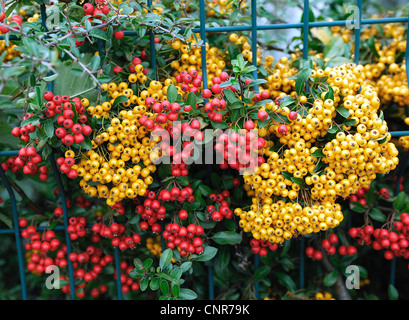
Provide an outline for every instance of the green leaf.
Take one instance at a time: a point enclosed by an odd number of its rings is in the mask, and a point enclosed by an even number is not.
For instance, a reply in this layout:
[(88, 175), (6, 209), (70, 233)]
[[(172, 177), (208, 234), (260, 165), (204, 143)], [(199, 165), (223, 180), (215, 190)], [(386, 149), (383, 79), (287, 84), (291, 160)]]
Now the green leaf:
[(357, 124), (357, 120), (353, 118), (349, 119), (346, 119), (342, 124), (346, 126), (352, 126)]
[(206, 197), (207, 197), (213, 192), (211, 188), (205, 185), (201, 184), (200, 186), (199, 184), (199, 189), (202, 195)]
[(139, 270), (143, 268), (143, 264), (141, 260), (139, 258), (135, 258), (133, 261), (135, 267)]
[(281, 272), (274, 272), (274, 273), (278, 278), (280, 283), (290, 291), (293, 292), (297, 291), (296, 290), (296, 285), (294, 281), (288, 274)]
[(337, 269), (334, 269), (334, 270), (325, 276), (323, 280), (323, 284), (328, 287), (330, 287), (336, 283), (339, 274)]
[(163, 252), (160, 258), (159, 265), (162, 270), (163, 270), (170, 264), (172, 257), (173, 253), (172, 249), (169, 248), (164, 251)]
[(95, 71), (96, 70), (100, 68), (101, 60), (100, 56), (98, 55), (94, 55), (91, 60), (91, 64), (90, 65), (91, 69)]
[(113, 106), (114, 108), (120, 104), (128, 101), (128, 97), (127, 97), (124, 95), (120, 95), (114, 100), (112, 108)]
[(160, 289), (163, 294), (166, 295), (169, 293), (169, 285), (167, 281), (163, 279), (160, 282)]
[(328, 86), (328, 91), (325, 96), (325, 100), (328, 99), (334, 100), (334, 91), (332, 87), (330, 86)]
[(232, 104), (237, 102), (241, 102), (240, 99), (238, 99), (232, 90), (228, 89), (224, 89), (223, 92), (223, 93), (228, 101), (229, 102)]
[(240, 243), (242, 240), (242, 238), (240, 234), (230, 231), (222, 231), (215, 234), (210, 238), (217, 243), (222, 245), (229, 244), (231, 245)]
[(167, 100), (171, 103), (175, 102), (177, 99), (178, 94), (177, 89), (172, 83), (168, 88), (167, 91)]
[(47, 136), (47, 137), (52, 138), (54, 135), (54, 125), (52, 119), (47, 119), (44, 123), (44, 129)]
[(108, 41), (109, 40), (108, 35), (109, 34), (101, 29), (92, 29), (90, 33), (89, 34), (90, 36), (104, 40)]
[(189, 92), (186, 99), (186, 104), (192, 106), (194, 108), (196, 106), (197, 102), (196, 96), (193, 92)]
[(362, 213), (366, 211), (365, 207), (360, 203), (358, 202), (350, 202), (350, 206), (353, 211), (358, 213)]
[(295, 89), (298, 95), (302, 95), (302, 94), (304, 90), (306, 80), (307, 81), (311, 74), (312, 70), (311, 68), (307, 68), (302, 70), (301, 71), (297, 76), (297, 79), (295, 83)]
[(388, 295), (390, 300), (398, 300), (399, 296), (399, 294), (396, 288), (393, 284), (389, 284), (388, 289)]
[(1, 213), (0, 214), (0, 221), (1, 221), (10, 229), (14, 228), (13, 227), (13, 224), (11, 219), (5, 215)]
[(407, 201), (407, 199), (406, 195), (404, 191), (401, 191), (396, 197), (393, 202), (393, 208), (398, 211), (402, 210), (402, 209), (405, 205)]
[(150, 278), (147, 277), (143, 278), (140, 282), (140, 289), (141, 291), (145, 291), (147, 288), (149, 284), (149, 279)]
[(195, 261), (208, 261), (214, 258), (218, 251), (218, 249), (214, 247), (210, 246), (206, 246), (204, 249), (203, 253), (201, 254), (196, 258), (195, 257)]
[(143, 263), (143, 268), (148, 268), (152, 265), (153, 261), (153, 259), (151, 258), (146, 259)]
[(191, 289), (185, 288), (181, 288), (180, 291), (179, 296), (187, 300), (190, 300), (197, 299), (197, 294), (193, 291)]
[(172, 294), (176, 297), (179, 297), (180, 291), (180, 285), (176, 282), (172, 282), (171, 286), (172, 290)]
[(161, 279), (157, 277), (155, 277), (150, 281), (149, 286), (149, 287), (152, 291), (156, 291), (160, 287), (160, 283)]
[(325, 156), (322, 151), (322, 148), (315, 150), (311, 155), (311, 156), (316, 157), (325, 157)]
[(376, 221), (381, 222), (383, 223), (387, 221), (387, 216), (378, 208), (373, 208), (369, 214), (370, 218)]
[(336, 108), (337, 113), (338, 113), (344, 118), (348, 118), (350, 113), (349, 111), (350, 110), (344, 107), (346, 106), (341, 105)]
[(264, 265), (266, 266), (259, 267), (256, 271), (254, 275), (254, 279), (255, 281), (259, 281), (267, 277), (270, 272), (271, 268), (270, 266)]

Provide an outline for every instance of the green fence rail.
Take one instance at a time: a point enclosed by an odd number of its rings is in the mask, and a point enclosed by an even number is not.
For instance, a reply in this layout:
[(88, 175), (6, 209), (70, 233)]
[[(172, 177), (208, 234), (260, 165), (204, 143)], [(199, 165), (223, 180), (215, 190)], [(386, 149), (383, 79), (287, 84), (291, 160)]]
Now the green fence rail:
[[(346, 26), (347, 20), (333, 21), (309, 21), (309, 0), (304, 0), (303, 23), (285, 23), (257, 25), (257, 0), (251, 0), (251, 25), (241, 26), (211, 27), (206, 25), (206, 11), (205, 0), (199, 0), (199, 7), (200, 27), (191, 30), (200, 34), (200, 38), (206, 43), (206, 34), (216, 32), (238, 32), (251, 31), (251, 48), (253, 57), (257, 57), (257, 32), (263, 30), (300, 29), (302, 33), (303, 45), (303, 58), (308, 59), (308, 34), (310, 28), (317, 27)], [(0, 235), (14, 235), (17, 249), (18, 268), (21, 288), (21, 298), (26, 301), (28, 297), (21, 237), (18, 222), (19, 217), (16, 198), (14, 192), (4, 171), (0, 165), (0, 176), (10, 198), (13, 228), (9, 229), (0, 229)], [(64, 224), (53, 229), (65, 231), (67, 250), (68, 272), (71, 299), (75, 299), (73, 267), (68, 255), (72, 252), (71, 241), (67, 230), (69, 215), (69, 211), (67, 207), (63, 181), (57, 168), (54, 150), (49, 158), (50, 164), (59, 189), (62, 202)], [(352, 20), (348, 23), (360, 26), (365, 25), (395, 23), (409, 23), (409, 17), (396, 17), (372, 19), (362, 19), (362, 0), (357, 0), (356, 5), (358, 9), (358, 21)], [(115, 246), (114, 259), (116, 272), (117, 294), (118, 301), (123, 299), (121, 287), (120, 272), (120, 250)], [(304, 237), (300, 240), (299, 263), (299, 288), (304, 288), (304, 265), (305, 261), (304, 250)], [(395, 194), (399, 193), (399, 182), (409, 163), (409, 152), (400, 165), (397, 175)], [(201, 51), (202, 61), (202, 76), (203, 88), (207, 88), (206, 48), (203, 44)], [(359, 64), (359, 56), (361, 28), (357, 27), (355, 33), (354, 63)], [(154, 41), (155, 34), (150, 30), (150, 47), (151, 67), (156, 70), (156, 55)], [(213, 269), (209, 265), (208, 274), (209, 301), (214, 299)], [(391, 261), (390, 284), (394, 284), (395, 278), (395, 258)], [(43, 27), (46, 28), (46, 5), (42, 4), (41, 9), (41, 16)], [(18, 150), (0, 151), (0, 157), (18, 155)], [(391, 131), (392, 138), (409, 135), (409, 131)], [(409, 80), (409, 50), (407, 49), (405, 55), (407, 76)], [(254, 254), (254, 266), (256, 270), (259, 266), (259, 255)], [(103, 52), (104, 41), (99, 39), (98, 44), (99, 52)], [(125, 36), (137, 36), (136, 32), (130, 31), (124, 31)], [(260, 298), (259, 286), (256, 282), (256, 299)], [(50, 82), (48, 88), (52, 92), (54, 82)], [(253, 71), (253, 77), (257, 80), (257, 71)], [(148, 6), (152, 7), (152, 0), (148, 0)], [(257, 68), (257, 59), (253, 59), (253, 63)], [(409, 48), (409, 37), (405, 48)], [(162, 237), (162, 249), (165, 245)], [(16, 39), (12, 34), (9, 39)], [(37, 227), (40, 232), (42, 227)], [(0, 40), (5, 38), (0, 36)], [(258, 86), (254, 89), (258, 90)]]

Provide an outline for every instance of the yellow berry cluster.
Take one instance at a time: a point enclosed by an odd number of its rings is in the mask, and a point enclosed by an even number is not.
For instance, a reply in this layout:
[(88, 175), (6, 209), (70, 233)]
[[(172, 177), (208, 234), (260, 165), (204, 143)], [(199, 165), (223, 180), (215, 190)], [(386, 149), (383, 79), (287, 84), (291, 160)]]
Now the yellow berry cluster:
[(295, 76), (299, 69), (291, 67), (291, 61), (293, 60), (286, 57), (282, 57), (273, 67), (272, 65), (274, 60), (272, 56), (267, 56), (264, 60), (263, 64), (266, 69), (269, 73), (266, 79), (264, 79), (268, 81), (262, 85), (263, 89), (269, 91), (271, 97), (275, 97), (282, 96), (289, 94), (294, 90), (295, 84), (295, 80), (290, 78)]
[[(178, 55), (175, 60), (172, 61), (170, 65), (171, 69), (174, 70), (174, 76), (178, 75), (183, 71), (187, 71), (196, 70), (202, 76), (202, 64), (201, 47), (192, 35), (187, 41), (187, 44), (177, 39), (169, 42), (172, 48), (177, 51)], [(212, 80), (214, 77), (218, 77), (225, 67), (226, 65), (225, 61), (226, 56), (225, 53), (218, 48), (209, 46), (208, 42), (206, 42), (206, 56), (207, 82), (209, 87), (213, 85)]]
[(335, 299), (330, 292), (317, 292), (315, 295), (315, 299), (318, 300), (335, 300)]
[[(206, 10), (206, 15), (209, 17), (215, 16), (217, 14), (231, 14), (235, 9), (233, 6), (234, 1), (224, 0), (206, 0), (207, 4), (210, 9)], [(239, 2), (239, 8), (241, 11), (245, 11), (247, 9), (247, 5), (246, 0), (244, 0)]]
[[(248, 41), (246, 37), (242, 36), (240, 36), (235, 33), (233, 33), (229, 35), (229, 40), (234, 43), (241, 46), (241, 54), (243, 54), (244, 58), (250, 62), (251, 63), (253, 63), (253, 53), (251, 49), (251, 45)], [(260, 47), (257, 43), (257, 65), (261, 64), (262, 58), (262, 52)], [(267, 61), (271, 61), (272, 63), (273, 58), (272, 56), (268, 56)]]
[[(341, 207), (335, 203), (338, 197), (346, 198), (363, 187), (368, 187), (378, 174), (387, 174), (398, 165), (398, 151), (395, 145), (389, 142), (391, 138), (386, 121), (378, 116), (380, 101), (373, 86), (367, 83), (362, 72), (364, 66), (346, 63), (340, 66), (325, 69), (315, 68), (312, 73), (313, 78), (318, 77), (325, 89), (311, 100), (304, 96), (299, 96), (292, 90), (290, 94), (297, 103), (296, 108), (292, 107), (292, 111), (297, 111), (297, 117), (289, 121), (290, 108), (267, 102), (265, 109), (275, 113), (277, 118), (271, 121), (268, 127), (261, 131), (267, 142), (261, 153), (266, 160), (252, 171), (244, 175), (244, 189), (252, 200), (250, 210), (237, 209), (235, 213), (241, 218), (239, 224), (245, 232), (251, 232), (254, 238), (279, 243), (301, 234), (314, 233), (336, 227), (343, 219)], [(335, 122), (338, 106), (343, 108), (343, 116), (348, 122), (344, 125)], [(279, 127), (285, 121), (287, 132), (280, 132)], [(334, 96), (325, 98), (330, 86)], [(328, 140), (329, 129), (335, 130), (333, 136)], [(278, 149), (271, 149), (276, 140)]]
[(146, 247), (152, 254), (152, 255), (160, 257), (160, 256), (162, 252), (161, 239), (160, 235), (157, 235), (155, 239), (151, 237), (147, 238), (146, 241)]

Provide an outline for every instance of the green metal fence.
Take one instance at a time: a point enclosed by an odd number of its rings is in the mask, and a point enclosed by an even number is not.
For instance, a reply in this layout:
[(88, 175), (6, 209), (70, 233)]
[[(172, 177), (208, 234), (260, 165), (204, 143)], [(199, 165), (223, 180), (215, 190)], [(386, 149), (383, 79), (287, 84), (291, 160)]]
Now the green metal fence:
[[(300, 29), (303, 37), (303, 58), (308, 59), (308, 34), (310, 28), (317, 27), (346, 26), (347, 20), (310, 22), (309, 17), (310, 4), (308, 0), (304, 0), (303, 23), (282, 23), (261, 25), (257, 25), (257, 0), (251, 0), (251, 24), (243, 26), (209, 27), (206, 23), (206, 9), (205, 0), (199, 0), (199, 7), (200, 27), (191, 30), (200, 34), (200, 38), (206, 43), (206, 34), (214, 32), (238, 32), (251, 31), (251, 48), (253, 57), (257, 57), (257, 32), (263, 30), (269, 30), (273, 32), (283, 29)], [(21, 289), (21, 298), (24, 300), (28, 299), (22, 243), (18, 222), (19, 216), (15, 194), (4, 171), (0, 165), (0, 176), (10, 198), (13, 228), (9, 229), (0, 229), (0, 235), (14, 235), (17, 249), (17, 256)], [(65, 232), (67, 251), (68, 271), (71, 299), (75, 299), (73, 268), (72, 263), (68, 257), (71, 252), (71, 241), (67, 229), (70, 214), (67, 207), (63, 181), (57, 168), (54, 150), (49, 159), (60, 193), (62, 204), (64, 226), (58, 226), (53, 230), (60, 230)], [(358, 17), (359, 21), (352, 20), (348, 23), (360, 26), (365, 25), (396, 23), (409, 23), (409, 17), (397, 17), (373, 19), (362, 19), (362, 0), (357, 0), (356, 5), (359, 11)], [(117, 299), (122, 300), (120, 269), (120, 254), (119, 249), (115, 247), (114, 257), (117, 280)], [(304, 239), (301, 237), (299, 257), (299, 288), (304, 288)], [(407, 154), (398, 168), (395, 193), (399, 193), (399, 182), (409, 162), (409, 154)], [(204, 44), (201, 48), (203, 88), (207, 88), (206, 48)], [(355, 34), (354, 63), (360, 63), (359, 56), (361, 28), (355, 28)], [(150, 42), (151, 67), (156, 70), (156, 55), (154, 41), (154, 32), (149, 32)], [(213, 270), (210, 265), (208, 271), (208, 278), (209, 300), (214, 300)], [(394, 285), (395, 277), (395, 259), (391, 261), (390, 278), (390, 283)], [(46, 28), (46, 7), (43, 3), (41, 7), (41, 16), (43, 27)], [(391, 133), (392, 137), (397, 137), (409, 135), (409, 131), (395, 131)], [(0, 151), (0, 156), (11, 156), (18, 155), (18, 150), (12, 151)], [(406, 72), (409, 73), (409, 50), (407, 49), (405, 54), (406, 64)], [(254, 268), (259, 268), (259, 256), (254, 254)], [(98, 44), (99, 52), (103, 52), (104, 41), (99, 39)], [(137, 36), (136, 32), (130, 31), (125, 31), (125, 36)], [(259, 299), (259, 288), (256, 282), (256, 298)], [(53, 82), (49, 82), (48, 90), (53, 91)], [(257, 71), (253, 71), (253, 78), (257, 79)], [(148, 0), (148, 6), (152, 7), (152, 0)], [(253, 59), (253, 63), (257, 68), (257, 59)], [(405, 48), (409, 48), (409, 37)], [(5, 37), (0, 36), (0, 40)], [(258, 86), (254, 89), (258, 91)], [(39, 227), (39, 232), (43, 228)]]

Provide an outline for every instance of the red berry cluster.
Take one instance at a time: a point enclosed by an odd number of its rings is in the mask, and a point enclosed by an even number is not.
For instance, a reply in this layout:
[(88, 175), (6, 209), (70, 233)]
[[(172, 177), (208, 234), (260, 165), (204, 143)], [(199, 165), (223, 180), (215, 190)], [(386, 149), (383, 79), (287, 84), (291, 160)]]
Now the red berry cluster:
[(362, 205), (365, 206), (367, 205), (366, 196), (367, 191), (368, 193), (369, 188), (365, 188), (367, 187), (363, 188), (359, 188), (355, 194), (350, 195), (349, 200), (351, 202), (358, 202)]
[(196, 94), (197, 94), (202, 84), (202, 77), (195, 69), (189, 71), (183, 70), (180, 74), (175, 77), (176, 82), (180, 84), (181, 90), (185, 92), (192, 92)]
[(92, 205), (91, 201), (87, 200), (81, 195), (80, 195), (76, 197), (75, 200), (76, 205), (82, 208), (87, 208), (91, 206)]
[[(69, 259), (72, 263), (74, 271), (73, 273), (74, 277), (75, 289), (75, 293), (78, 298), (85, 298), (85, 287), (98, 277), (106, 266), (111, 265), (114, 259), (112, 255), (103, 253), (102, 249), (92, 246), (88, 246), (85, 251), (73, 252), (69, 253)], [(71, 292), (69, 282), (66, 285), (62, 287), (62, 291), (67, 294)], [(100, 285), (99, 292), (104, 292), (105, 290)], [(95, 292), (90, 296), (95, 297)]]
[[(10, 23), (8, 24), (0, 23), (0, 32), (3, 34), (5, 34), (12, 30), (10, 29), (14, 29), (18, 30), (22, 25), (23, 21), (22, 17), (15, 15), (11, 17), (10, 18)], [(0, 14), (0, 22), (2, 22), (5, 20), (6, 16), (4, 11), (1, 11)]]
[(44, 165), (40, 166), (39, 164), (42, 160), (41, 155), (37, 153), (36, 147), (29, 147), (27, 148), (21, 148), (18, 153), (18, 155), (10, 158), (5, 162), (1, 164), (4, 171), (8, 171), (9, 169), (14, 173), (20, 172), (22, 170), (24, 174), (29, 175), (36, 175), (39, 171), (39, 176), (40, 180), (44, 181), (48, 179), (48, 168)]
[(260, 239), (256, 239), (254, 238), (250, 240), (251, 253), (255, 254), (259, 254), (261, 256), (265, 256), (268, 254), (268, 250), (273, 251), (274, 251), (278, 248), (278, 244), (276, 243), (272, 243), (268, 241)]
[(93, 242), (100, 242), (100, 236), (111, 240), (112, 247), (118, 247), (122, 251), (128, 249), (132, 249), (141, 241), (141, 237), (138, 233), (134, 233), (132, 236), (126, 235), (126, 226), (123, 224), (114, 222), (108, 225), (102, 222), (98, 222), (91, 227), (92, 232), (94, 233), (93, 238)]
[(203, 239), (204, 230), (202, 226), (193, 224), (189, 224), (187, 227), (180, 225), (176, 223), (167, 224), (163, 233), (162, 234), (163, 238), (167, 240), (167, 247), (173, 249), (178, 248), (182, 257), (188, 256), (190, 254), (201, 254), (203, 251), (204, 237)]
[(77, 240), (77, 239), (85, 236), (87, 232), (86, 225), (86, 218), (84, 217), (70, 217), (69, 220), (69, 224), (67, 227), (67, 232), (69, 235), (71, 240)]
[[(79, 144), (83, 143), (85, 139), (85, 136), (89, 136), (92, 132), (92, 128), (84, 123), (88, 122), (85, 113), (85, 108), (78, 97), (71, 98), (67, 95), (60, 96), (58, 95), (54, 95), (51, 91), (47, 91), (44, 95), (44, 99), (47, 101), (45, 115), (50, 118), (58, 115), (56, 121), (58, 126), (55, 130), (55, 135), (60, 139), (62, 143), (69, 146), (74, 143)], [(73, 110), (72, 101), (74, 104), (76, 112)], [(74, 123), (75, 120), (78, 123)]]
[(190, 158), (194, 154), (195, 143), (201, 143), (204, 139), (204, 133), (200, 131), (201, 125), (198, 120), (192, 120), (189, 124), (189, 122), (178, 123), (167, 127), (166, 130), (161, 128), (155, 131), (154, 134), (158, 134), (163, 138), (159, 146), (161, 149), (163, 157), (169, 156), (170, 158), (171, 171), (173, 176), (188, 176), (188, 169), (187, 169)]
[[(134, 57), (131, 63), (128, 67), (129, 71), (131, 74), (135, 73), (139, 73), (141, 69), (143, 71), (141, 72), (145, 75), (147, 74), (149, 70), (148, 68), (144, 68), (142, 64), (142, 60), (145, 60), (147, 57), (145, 52), (143, 50), (140, 57)], [(123, 71), (121, 67), (121, 70), (117, 69), (116, 71), (114, 70), (113, 69), (114, 72), (121, 72)], [(123, 31), (117, 31), (120, 33), (116, 35), (122, 35)]]
[(78, 173), (77, 170), (73, 169), (72, 167), (75, 163), (75, 161), (73, 157), (60, 157), (56, 159), (56, 163), (57, 163), (61, 172), (67, 175), (70, 179), (74, 179), (78, 177)]
[(353, 256), (357, 254), (357, 250), (355, 246), (351, 245), (339, 245), (337, 249), (336, 243), (337, 245), (339, 238), (335, 233), (331, 233), (328, 238), (324, 238), (321, 242), (321, 248), (317, 249), (311, 246), (307, 247), (305, 252), (307, 256), (315, 260), (321, 260), (323, 256), (323, 251), (329, 255), (333, 255), (337, 253), (344, 257), (346, 255)]
[[(24, 142), (29, 142), (30, 138), (29, 134), (34, 132), (38, 126), (39, 128), (40, 126), (39, 122), (37, 125), (32, 125), (30, 122), (29, 124), (19, 127), (14, 127), (11, 132), (12, 135), (19, 138)], [(28, 119), (34, 115), (33, 113), (27, 113), (23, 116), (22, 121), (24, 121)]]
[(208, 205), (206, 209), (207, 213), (211, 215), (212, 220), (217, 221), (221, 221), (226, 218), (227, 219), (231, 219), (233, 215), (233, 211), (231, 209), (227, 200), (230, 196), (230, 192), (227, 190), (223, 190), (220, 194), (212, 193), (208, 197), (216, 204), (214, 205)]
[(223, 158), (220, 164), (220, 169), (227, 169), (230, 165), (230, 167), (239, 171), (241, 170), (254, 168), (259, 165), (265, 162), (264, 158), (258, 155), (256, 150), (263, 148), (266, 142), (264, 138), (256, 136), (255, 125), (253, 121), (250, 120), (245, 122), (244, 126), (245, 130), (240, 130), (240, 132), (231, 131), (231, 132), (221, 134), (216, 138), (216, 142), (214, 148), (217, 153), (222, 154)]
[(409, 213), (402, 213), (400, 217), (401, 221), (395, 221), (392, 230), (389, 230), (385, 228), (375, 228), (371, 225), (367, 225), (364, 227), (354, 227), (349, 229), (349, 235), (357, 240), (359, 245), (371, 245), (374, 250), (385, 250), (384, 255), (385, 259), (390, 260), (395, 257), (402, 257), (405, 259), (409, 259)]
[[(129, 274), (133, 269), (126, 261), (122, 261), (120, 264), (120, 274), (121, 290), (123, 293), (127, 293), (131, 291), (135, 291), (139, 290), (140, 286), (140, 285), (139, 281), (135, 281), (132, 277), (129, 276)], [(114, 278), (116, 281), (117, 277), (117, 273), (115, 270), (114, 274)]]
[[(54, 230), (48, 230), (41, 233), (32, 225), (28, 226), (27, 218), (19, 218), (19, 227), (22, 228), (21, 233), (21, 237), (28, 240), (24, 246), (25, 250), (30, 251), (34, 251), (31, 256), (27, 264), (27, 269), (30, 271), (35, 271), (38, 273), (43, 273), (49, 265), (56, 265), (62, 268), (67, 267), (67, 260), (65, 259), (66, 247), (61, 241), (57, 239)], [(56, 257), (52, 258), (50, 255), (51, 252), (56, 252)]]
[(114, 210), (115, 210), (115, 212), (119, 215), (123, 215), (125, 212), (125, 206), (124, 208), (123, 203), (119, 202), (114, 205), (109, 207)]

